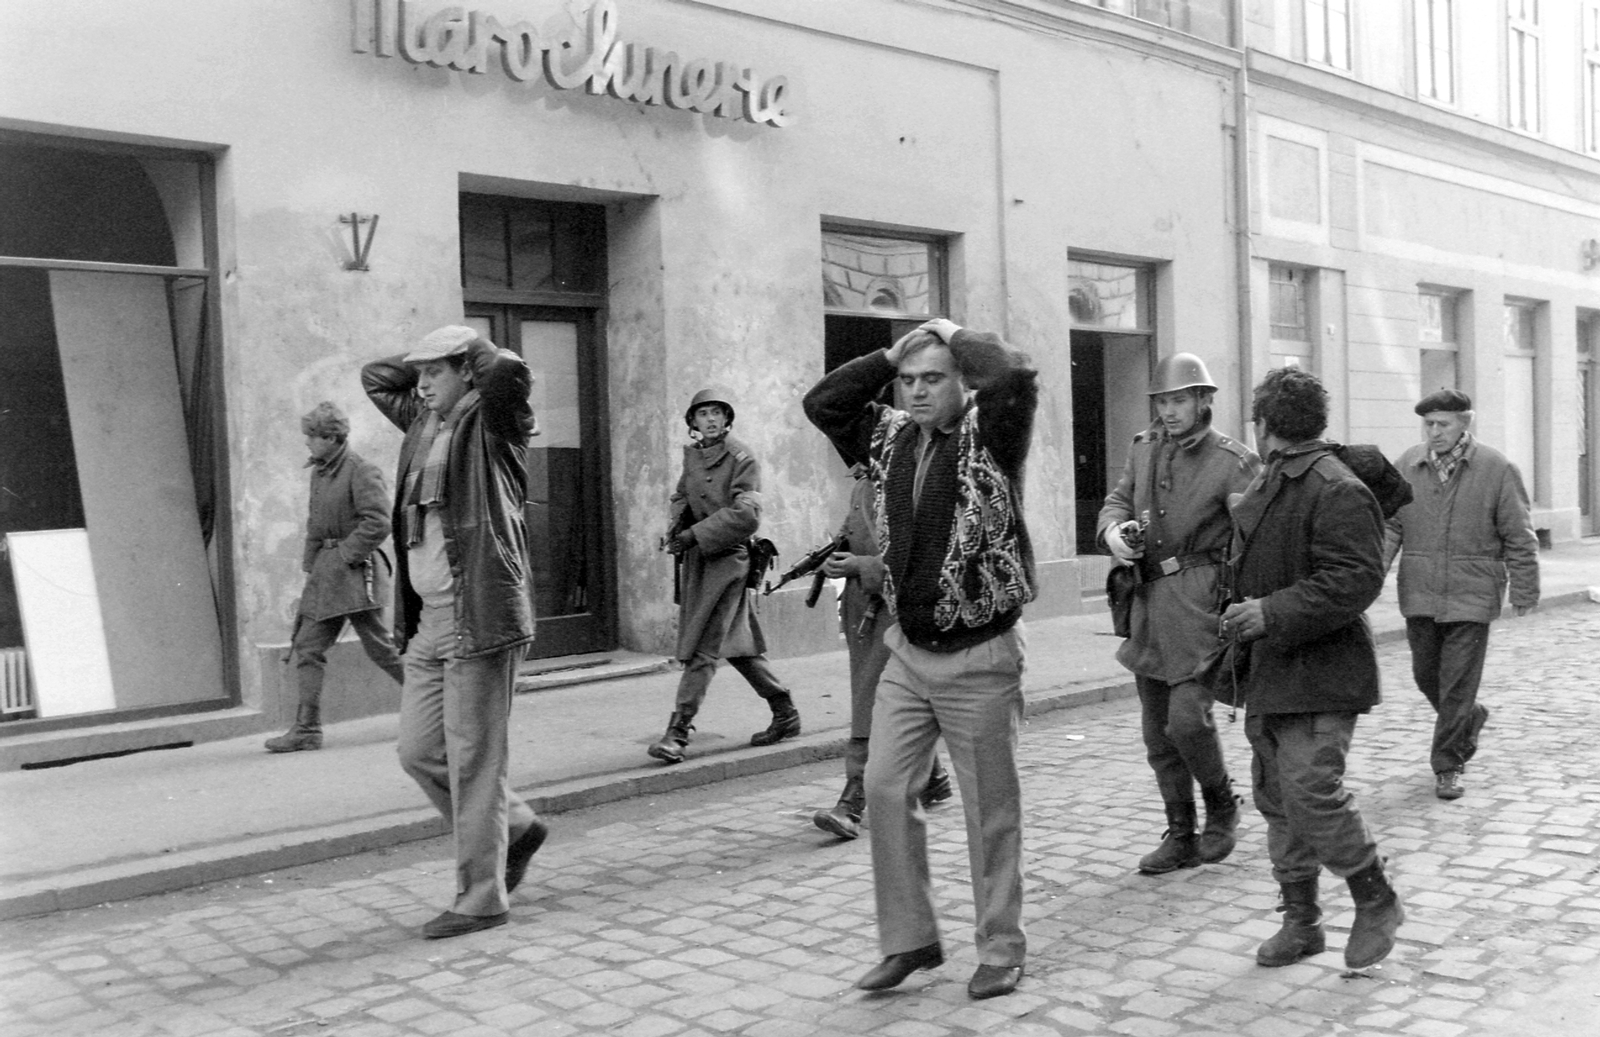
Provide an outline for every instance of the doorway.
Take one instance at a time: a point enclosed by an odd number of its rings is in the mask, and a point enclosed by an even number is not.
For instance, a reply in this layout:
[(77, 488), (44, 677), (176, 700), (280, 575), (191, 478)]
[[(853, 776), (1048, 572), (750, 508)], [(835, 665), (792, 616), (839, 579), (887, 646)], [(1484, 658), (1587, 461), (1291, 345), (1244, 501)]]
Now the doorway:
[(466, 322), (496, 344), (522, 355), (534, 375), (531, 401), (539, 430), (527, 449), (526, 521), (538, 633), (529, 657), (546, 658), (605, 651), (615, 647), (616, 605), (604, 405), (605, 210), (600, 206), (464, 193), (461, 197), (462, 272)]

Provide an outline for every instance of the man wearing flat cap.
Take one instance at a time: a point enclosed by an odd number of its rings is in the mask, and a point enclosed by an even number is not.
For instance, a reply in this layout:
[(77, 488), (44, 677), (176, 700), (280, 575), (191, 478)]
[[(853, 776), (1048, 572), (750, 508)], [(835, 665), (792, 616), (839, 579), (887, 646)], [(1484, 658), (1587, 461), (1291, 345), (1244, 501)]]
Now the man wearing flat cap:
[(394, 516), (397, 563), (395, 626), (405, 665), (398, 750), (402, 766), (454, 828), (457, 863), (454, 901), (422, 930), (429, 940), (457, 936), (506, 924), (510, 897), (548, 830), (510, 786), (508, 727), (516, 668), (535, 635), (525, 517), (527, 445), (537, 429), (529, 398), (533, 377), (519, 355), (496, 347), (468, 326), (449, 325), (426, 334), (416, 350), (369, 363), (362, 371), (363, 387), (376, 407), (405, 434), (399, 457)]
[(390, 532), (389, 495), (380, 469), (347, 447), (349, 421), (336, 405), (325, 400), (300, 419), (310, 456), (309, 513), (301, 568), (308, 575), (299, 605), (291, 648), (298, 693), (296, 720), (285, 734), (266, 740), (266, 750), (278, 753), (321, 749), (323, 742), (320, 707), (328, 649), (336, 642), (347, 622), (355, 629), (370, 659), (397, 682), (403, 681), (403, 670), (381, 613), (389, 590), (390, 564), (379, 548)]
[(1490, 713), (1477, 699), (1491, 621), (1499, 616), (1509, 583), (1511, 604), (1519, 617), (1537, 608), (1539, 596), (1538, 543), (1531, 524), (1528, 494), (1518, 469), (1500, 451), (1478, 441), (1470, 431), (1473, 415), (1471, 398), (1456, 389), (1442, 389), (1425, 397), (1413, 409), (1422, 418), (1425, 441), (1407, 450), (1397, 467), (1413, 489), (1413, 499), (1387, 522), (1384, 567), (1399, 553), (1398, 593), (1401, 612), (1406, 619), (1414, 680), (1437, 714), (1430, 756), (1437, 798), (1454, 801), (1464, 794), (1462, 777)]

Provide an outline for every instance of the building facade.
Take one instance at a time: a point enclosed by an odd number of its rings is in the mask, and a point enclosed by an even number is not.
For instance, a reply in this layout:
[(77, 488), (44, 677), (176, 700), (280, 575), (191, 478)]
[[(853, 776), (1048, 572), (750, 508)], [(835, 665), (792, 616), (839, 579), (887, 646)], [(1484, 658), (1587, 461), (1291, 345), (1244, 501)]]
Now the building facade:
[[(537, 375), (529, 502), (542, 657), (669, 649), (675, 620), (670, 559), (657, 549), (684, 439), (683, 403), (704, 384), (726, 385), (737, 398), (737, 432), (763, 459), (764, 528), (790, 560), (826, 538), (844, 516), (848, 473), (800, 413), (799, 397), (827, 369), (937, 315), (1003, 333), (1036, 357), (1043, 390), (1026, 498), (1042, 579), (1034, 616), (1072, 613), (1103, 577), (1091, 520), (1149, 411), (1144, 394), (1155, 359), (1179, 349), (1201, 354), (1220, 383), (1218, 426), (1240, 436), (1247, 389), (1273, 364), (1308, 365), (1336, 391), (1336, 436), (1400, 450), (1418, 435), (1410, 405), (1425, 387), (1454, 383), (1479, 400), (1479, 429), (1524, 465), (1542, 528), (1557, 540), (1593, 533), (1592, 458), (1600, 173), (1594, 154), (1588, 1), (1288, 0), (927, 0), (478, 0), (246, 0), (233, 4), (56, 0), (0, 10), (0, 363), (2, 407), (0, 637), (10, 677), (0, 765), (13, 766), (273, 729), (288, 708), (282, 656), (298, 600), (306, 483), (298, 416), (326, 398), (351, 413), (353, 448), (392, 470), (399, 438), (361, 398), (358, 369), (441, 324), (467, 321), (527, 358)], [(803, 608), (803, 587), (764, 600), (778, 655), (837, 648), (832, 610)], [(331, 718), (395, 709), (396, 698), (350, 643), (336, 649), (327, 700)]]

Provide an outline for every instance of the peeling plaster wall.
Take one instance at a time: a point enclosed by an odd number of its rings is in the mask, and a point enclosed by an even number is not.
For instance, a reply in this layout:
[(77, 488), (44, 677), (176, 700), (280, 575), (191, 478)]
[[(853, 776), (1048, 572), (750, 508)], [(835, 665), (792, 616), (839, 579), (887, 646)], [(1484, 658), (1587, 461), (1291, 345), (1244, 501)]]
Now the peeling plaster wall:
[[(512, 81), (497, 68), (480, 76), (350, 52), (349, 5), (325, 0), (241, 0), (225, 4), (146, 0), (127, 6), (63, 0), (0, 12), (0, 36), (35, 42), (0, 66), (0, 120), (97, 136), (216, 149), (232, 526), (244, 703), (275, 709), (280, 677), (271, 671), (298, 602), (306, 481), (298, 416), (325, 398), (350, 412), (352, 447), (392, 473), (400, 437), (362, 399), (357, 372), (366, 360), (404, 349), (434, 325), (461, 320), (456, 200), (462, 184), (607, 205), (610, 280), (604, 339), (620, 639), (630, 649), (669, 651), (675, 626), (670, 560), (656, 549), (681, 461), (683, 404), (705, 383), (727, 384), (738, 398), (737, 432), (764, 462), (765, 531), (791, 561), (836, 528), (848, 496), (843, 466), (802, 415), (798, 400), (822, 373), (820, 229), (824, 219), (950, 235), (950, 312), (958, 322), (1003, 332), (1037, 358), (1044, 388), (1028, 480), (1028, 515), (1047, 581), (1048, 611), (1076, 610), (1066, 250), (1101, 249), (1181, 266), (1171, 298), (1188, 348), (1227, 366), (1234, 304), (1226, 195), (1223, 73), (1202, 63), (1159, 60), (1073, 34), (1036, 31), (960, 4), (750, 2), (735, 4), (619, 0), (621, 38), (790, 77), (799, 112), (783, 130)], [(782, 643), (814, 649), (837, 641), (827, 613), (771, 599)], [(479, 0), (467, 6), (541, 23), (587, 7), (557, 0)], [(350, 212), (380, 215), (367, 272), (348, 272)]]

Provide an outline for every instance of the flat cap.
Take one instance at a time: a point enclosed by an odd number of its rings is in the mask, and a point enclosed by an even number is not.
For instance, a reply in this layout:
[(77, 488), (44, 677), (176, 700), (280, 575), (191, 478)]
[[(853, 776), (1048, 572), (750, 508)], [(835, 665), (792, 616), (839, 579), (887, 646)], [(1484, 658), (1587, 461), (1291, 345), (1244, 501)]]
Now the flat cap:
[(1470, 397), (1459, 390), (1444, 388), (1426, 396), (1414, 407), (1414, 412), (1419, 416), (1434, 412), (1462, 412), (1472, 410), (1472, 402)]
[(479, 338), (478, 332), (473, 328), (461, 325), (447, 325), (430, 332), (422, 338), (420, 345), (403, 358), (404, 363), (424, 363), (464, 354), (471, 343)]

